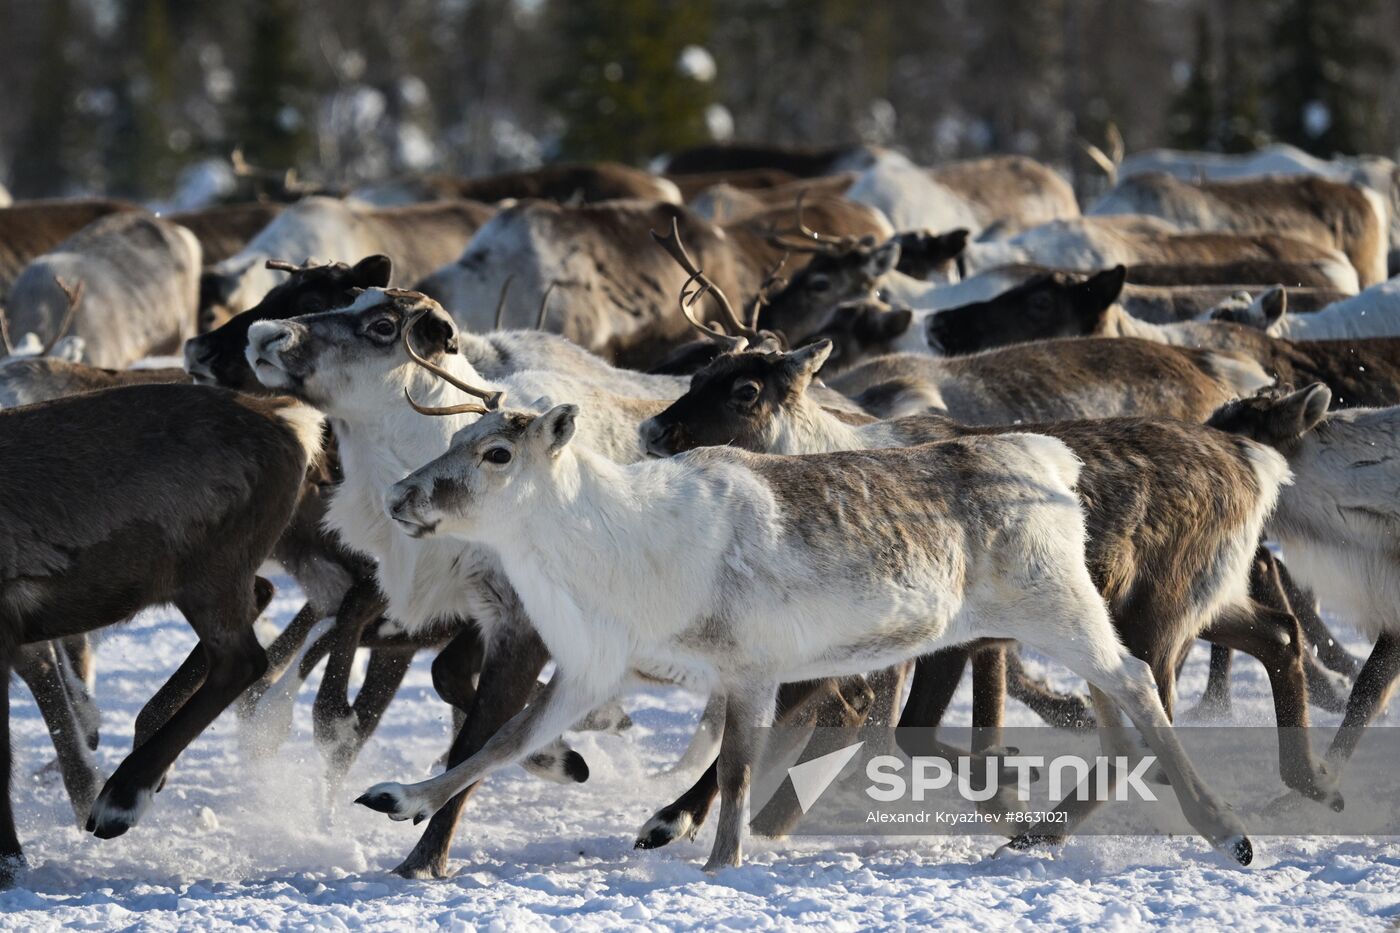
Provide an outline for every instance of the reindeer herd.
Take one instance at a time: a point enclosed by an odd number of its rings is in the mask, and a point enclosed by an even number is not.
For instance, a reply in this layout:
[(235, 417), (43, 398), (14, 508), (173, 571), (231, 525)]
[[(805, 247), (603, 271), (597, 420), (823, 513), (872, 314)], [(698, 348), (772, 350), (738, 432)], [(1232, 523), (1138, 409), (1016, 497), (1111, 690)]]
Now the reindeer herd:
[[(694, 785), (644, 823), (638, 849), (694, 836), (720, 800), (708, 870), (740, 864), (750, 783), (767, 723), (937, 727), (971, 661), (975, 756), (994, 756), (1008, 692), (1057, 728), (1099, 727), (1112, 747), (1129, 724), (1156, 756), (1188, 821), (1213, 846), (1245, 865), (1254, 853), (1244, 822), (1196, 772), (1173, 731), (1178, 670), (1198, 638), (1213, 646), (1203, 711), (1228, 716), (1232, 651), (1262, 661), (1274, 697), (1281, 782), (1312, 805), (1343, 809), (1339, 773), (1400, 674), (1400, 277), (1400, 170), (1381, 159), (1318, 161), (1284, 149), (1232, 159), (1171, 152), (1095, 154), (1117, 183), (1085, 212), (1054, 170), (1020, 157), (992, 157), (928, 169), (867, 146), (809, 152), (729, 145), (674, 154), (662, 176), (614, 165), (563, 165), (487, 178), (407, 177), (355, 192), (278, 190), (279, 197), (161, 218), (121, 201), (22, 202), (0, 210), (0, 667), (17, 672), (36, 698), (79, 824), (102, 839), (125, 834), (152, 803), (181, 751), (230, 705), (238, 710), (247, 755), (271, 755), (288, 733), (299, 686), (323, 662), (312, 726), (335, 795), (420, 650), (433, 652), (432, 685), (454, 712), (455, 737), (435, 778), (370, 787), (359, 804), (427, 827), (396, 873), (444, 878), (456, 824), (483, 777), (513, 762), (554, 783), (585, 782), (590, 768), (563, 736), (575, 728), (623, 732), (631, 723), (619, 700), (636, 684), (667, 684), (710, 698), (682, 766), (701, 772)], [(137, 717), (132, 752), (104, 783), (97, 769), (99, 629), (168, 602), (186, 617), (199, 643)], [(276, 639), (261, 644), (254, 626), (275, 592), (259, 570), (271, 560), (298, 583), (306, 603)], [(10, 804), (8, 736), (0, 801), (0, 884), (13, 885), (25, 866)], [(1056, 692), (1021, 667), (1021, 644), (1082, 677), (1089, 696)], [(1093, 809), (1070, 799), (1066, 819), (1021, 830), (1011, 849), (1056, 844)], [(800, 815), (788, 787), (756, 814), (755, 829), (782, 836)], [(1338, 645), (1320, 618), (1321, 606), (1375, 642), (1364, 664)], [(1309, 705), (1345, 714), (1329, 749), (1309, 745)], [(355, 654), (370, 651), (362, 688), (350, 698)]]

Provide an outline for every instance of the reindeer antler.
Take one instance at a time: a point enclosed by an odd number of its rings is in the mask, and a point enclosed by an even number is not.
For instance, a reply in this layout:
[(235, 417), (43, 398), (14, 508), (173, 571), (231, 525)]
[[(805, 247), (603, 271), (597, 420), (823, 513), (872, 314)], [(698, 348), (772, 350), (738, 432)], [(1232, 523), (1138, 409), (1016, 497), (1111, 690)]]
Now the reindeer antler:
[(542, 331), (548, 316), (549, 307), (548, 303), (551, 295), (559, 283), (557, 280), (552, 280), (547, 287), (541, 299), (537, 319), (536, 330)]
[(463, 413), (485, 414), (500, 408), (505, 398), (505, 391), (493, 391), (477, 388), (459, 379), (451, 373), (418, 354), (411, 345), (410, 335), (413, 328), (429, 311), (423, 310), (412, 316), (403, 326), (401, 337), (406, 352), (414, 362), (458, 389), (483, 400), (485, 404), (465, 403), (442, 407), (423, 406), (416, 402), (405, 387), (405, 396), (411, 407), (421, 415), (440, 416)]
[[(795, 201), (795, 220), (793, 225), (785, 231), (770, 227), (767, 237), (770, 244), (787, 252), (795, 252), (833, 254), (845, 252), (859, 243), (859, 237), (852, 236), (834, 237), (816, 232), (807, 226), (803, 217), (804, 203), (808, 191), (805, 187), (797, 195)], [(796, 237), (796, 242), (789, 238)]]
[(0, 344), (3, 348), (4, 353), (7, 357), (13, 355), (14, 349), (10, 336), (8, 319), (6, 311), (3, 305), (0, 305)]
[(767, 272), (749, 309), (749, 328), (757, 332), (760, 313), (762, 308), (770, 303), (772, 295), (786, 286), (787, 280), (778, 275), (791, 257), (791, 251), (785, 250), (775, 265)]
[(502, 318), (506, 301), (510, 288), (515, 278), (515, 274), (513, 273), (507, 276), (503, 283), (498, 297), (498, 301), (495, 312), (493, 330), (501, 330)]
[(84, 280), (78, 280), (76, 286), (71, 286), (61, 278), (55, 276), (55, 282), (64, 293), (68, 304), (63, 317), (53, 335), (43, 348), (41, 355), (48, 356), (58, 343), (67, 333), (71, 327), (79, 305), (85, 292), (85, 284)]
[[(652, 229), (651, 236), (689, 276), (680, 289), (679, 302), (682, 313), (695, 328), (735, 352), (747, 348), (750, 338), (759, 339), (760, 335), (750, 330), (736, 314), (727, 297), (695, 264), (685, 249), (680, 239), (677, 220), (673, 216), (670, 234), (663, 235)], [(731, 336), (723, 330), (705, 323), (696, 315), (694, 306), (707, 292), (713, 295), (727, 322), (741, 336)]]

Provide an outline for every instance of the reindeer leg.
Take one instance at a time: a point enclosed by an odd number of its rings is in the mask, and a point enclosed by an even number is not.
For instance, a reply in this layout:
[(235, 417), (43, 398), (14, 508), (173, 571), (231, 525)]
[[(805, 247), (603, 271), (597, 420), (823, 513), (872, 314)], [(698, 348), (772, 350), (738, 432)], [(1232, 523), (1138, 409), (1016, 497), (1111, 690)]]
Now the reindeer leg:
[(11, 774), (12, 758), (9, 725), (9, 676), (12, 665), (13, 650), (7, 645), (0, 644), (0, 673), (7, 688), (0, 700), (0, 744), (0, 891), (13, 887), (18, 877), (26, 869), (26, 863), (16, 831), (11, 796)]
[[(1284, 563), (1273, 558), (1274, 572), (1279, 586), (1287, 601), (1289, 609), (1299, 620), (1307, 644), (1315, 648), (1317, 660), (1329, 670), (1353, 680), (1358, 677), (1362, 668), (1362, 662), (1347, 651), (1334, 637), (1319, 615), (1316, 598), (1294, 580)], [(1315, 683), (1310, 679), (1310, 687), (1316, 688)], [(1274, 605), (1261, 599), (1267, 605)]]
[(713, 872), (725, 867), (738, 867), (742, 860), (742, 839), (753, 765), (761, 753), (762, 728), (771, 722), (776, 690), (775, 686), (747, 684), (744, 688), (728, 691), (725, 725), (718, 764), (719, 787), (721, 803), (714, 846), (703, 870)]
[(1370, 655), (1358, 675), (1349, 700), (1347, 711), (1327, 753), (1327, 760), (1336, 764), (1338, 770), (1349, 760), (1365, 728), (1388, 703), (1396, 678), (1400, 673), (1400, 637), (1384, 631), (1377, 640)]
[(711, 694), (703, 711), (696, 729), (689, 744), (680, 759), (669, 771), (673, 772), (686, 771), (706, 761), (713, 762), (717, 756), (725, 712), (725, 698), (722, 692), (716, 691)]
[[(449, 750), (448, 765), (454, 767), (474, 756), (497, 731), (523, 708), (536, 680), (548, 657), (545, 647), (533, 631), (508, 626), (502, 628), (489, 646), (471, 710)], [(394, 869), (394, 873), (407, 878), (443, 878), (448, 876), (448, 850), (463, 808), (479, 783), (466, 788), (433, 815), (425, 832), (409, 855)], [(587, 768), (580, 756), (577, 763), (586, 775)]]
[(260, 610), (254, 592), (256, 583), (196, 602), (179, 599), (176, 603), (201, 639), (194, 653), (205, 656), (204, 664), (185, 664), (207, 671), (195, 693), (126, 758), (109, 779), (92, 807), (87, 828), (102, 839), (121, 835), (138, 822), (163, 776), (186, 746), (265, 671), (266, 656), (252, 630)]
[(1262, 662), (1271, 684), (1279, 737), (1279, 758), (1280, 772), (1286, 785), (1313, 800), (1327, 803), (1333, 810), (1342, 811), (1344, 803), (1335, 783), (1324, 764), (1315, 758), (1307, 740), (1307, 687), (1302, 659), (1306, 651), (1298, 622), (1293, 615), (1253, 603), (1250, 616), (1230, 615), (1214, 622), (1202, 636), (1213, 642), (1245, 652)]
[(601, 688), (593, 678), (577, 678), (558, 670), (537, 703), (526, 706), (499, 729), (476, 754), (439, 776), (411, 785), (386, 782), (375, 785), (358, 798), (356, 802), (387, 815), (394, 820), (412, 819), (416, 824), (439, 810), (453, 798), (499, 767), (519, 761), (535, 749), (554, 739), (583, 713), (614, 695), (623, 685), (625, 671), (619, 670), (616, 677), (598, 679), (607, 683)]
[(59, 656), (62, 648), (51, 641), (28, 645), (20, 649), (16, 671), (28, 686), (42, 715), (56, 750), (59, 769), (80, 827), (85, 820), (98, 791), (100, 776), (77, 715), (64, 685)]
[[(639, 831), (634, 848), (646, 849), (659, 848), (683, 837), (692, 839), (703, 824), (719, 791), (717, 753), (697, 781), (676, 800), (655, 812)], [(812, 713), (816, 696), (823, 693), (829, 700), (831, 694), (844, 705), (845, 701), (832, 681), (803, 681), (781, 685), (776, 698), (780, 720), (786, 725), (797, 725), (803, 717)], [(723, 720), (727, 706), (727, 693), (717, 690), (712, 693), (701, 720), (717, 709), (721, 717), (715, 736), (717, 740), (723, 735)]]
[(310, 632), (319, 620), (319, 611), (308, 601), (301, 608), (291, 622), (266, 649), (268, 660), (268, 672), (240, 697), (236, 705), (237, 715), (240, 721), (247, 721), (254, 713), (259, 701), (267, 691), (284, 673), (297, 656)]
[(1018, 648), (1009, 646), (1004, 649), (1007, 690), (1011, 697), (1024, 704), (1049, 725), (1064, 729), (1079, 730), (1093, 729), (1094, 721), (1089, 703), (1083, 696), (1061, 693), (1051, 689), (1041, 680), (1031, 677), (1025, 670), (1021, 660)]
[(342, 600), (332, 631), (321, 639), (329, 648), (325, 670), (313, 704), (313, 738), (326, 764), (328, 786), (337, 788), (349, 764), (358, 752), (361, 730), (357, 715), (348, 698), (349, 678), (364, 629), (384, 611), (386, 600), (372, 580), (358, 580)]

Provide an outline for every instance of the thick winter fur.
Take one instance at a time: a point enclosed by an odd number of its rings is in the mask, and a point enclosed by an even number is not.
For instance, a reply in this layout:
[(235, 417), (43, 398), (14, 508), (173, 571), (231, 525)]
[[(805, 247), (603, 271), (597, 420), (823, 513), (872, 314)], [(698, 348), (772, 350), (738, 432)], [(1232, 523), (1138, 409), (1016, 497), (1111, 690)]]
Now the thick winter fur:
[[(637, 460), (642, 454), (635, 426), (667, 403), (617, 395), (603, 387), (603, 382), (536, 370), (510, 373), (506, 368), (519, 357), (508, 343), (475, 338), (486, 359), (505, 370), (499, 380), (486, 380), (457, 348), (467, 342), (443, 310), (421, 294), (371, 289), (345, 309), (283, 321), (259, 320), (249, 328), (248, 360), (261, 382), (276, 390), (291, 392), (325, 411), (335, 422), (345, 479), (334, 493), (326, 522), (349, 547), (375, 559), (377, 581), (386, 599), (390, 628), (418, 637), (463, 617), (474, 620), (488, 651), (480, 694), (489, 694), (491, 705), (483, 715), (515, 712), (511, 698), (493, 695), (486, 679), (513, 659), (509, 645), (535, 636), (514, 591), (501, 573), (496, 555), (480, 547), (448, 539), (415, 540), (401, 534), (384, 512), (386, 490), (418, 460), (426, 461), (446, 450), (452, 433), (476, 416), (423, 417), (405, 404), (405, 389), (423, 405), (459, 404), (466, 396), (412, 362), (401, 345), (402, 329), (410, 314), (428, 309), (413, 337), (420, 351), (468, 382), (507, 391), (509, 397), (530, 401), (563, 393), (596, 400), (595, 414), (582, 425), (588, 444), (619, 460)], [(459, 806), (436, 832), (421, 859), (411, 856), (401, 869), (409, 875), (442, 873)], [(491, 736), (498, 720), (485, 719), (463, 731), (469, 752)], [(546, 658), (541, 648), (532, 665), (523, 659), (525, 683), (507, 682), (498, 689), (528, 688)], [(559, 337), (550, 337), (540, 345), (567, 344)], [(528, 689), (513, 702), (524, 703)]]
[(1250, 178), (1233, 180), (1186, 182), (1166, 173), (1146, 173), (1128, 177), (1090, 208), (1089, 215), (1140, 214), (1161, 217), (1186, 230), (1247, 234), (1272, 233), (1340, 250), (1350, 259), (1363, 288), (1385, 280), (1389, 247), (1384, 206), (1377, 206), (1361, 187), (1316, 176)]
[(97, 199), (32, 200), (0, 208), (0, 295), (6, 294), (25, 266), (41, 255), (50, 251), (93, 221), (113, 213), (138, 210), (138, 205), (120, 201)]
[(1286, 307), (1274, 313), (1258, 302), (1230, 319), (1263, 329), (1272, 336), (1296, 340), (1322, 340), (1359, 339), (1400, 335), (1400, 277), (1373, 286), (1354, 296), (1342, 298), (1313, 313), (1299, 315), (1291, 311), (1312, 309), (1295, 307), (1293, 291), (1287, 293)]
[(1122, 704), (1166, 762), (1191, 818), (1209, 838), (1248, 860), (1240, 827), (1195, 776), (1173, 739), (1145, 668), (1118, 643), (1083, 563), (1083, 521), (1073, 490), (1081, 465), (1064, 443), (1035, 434), (969, 439), (918, 448), (770, 458), (725, 447), (622, 467), (570, 442), (578, 409), (564, 404), (542, 415), (508, 412), (489, 415), (454, 438), (452, 451), (396, 486), (389, 511), (412, 535), (447, 534), (481, 542), (495, 549), (559, 666), (548, 697), (518, 716), (478, 755), (430, 782), (372, 787), (359, 801), (400, 820), (432, 812), (468, 782), (527, 753), (561, 723), (636, 679), (661, 679), (726, 692), (728, 708), (718, 770), (723, 803), (709, 869), (739, 864), (750, 769), (757, 750), (752, 726), (769, 721), (776, 682), (860, 673), (939, 647), (982, 637), (1022, 638), (1064, 661)]
[[(307, 464), (320, 454), (320, 417), (288, 399), (265, 399), (182, 385), (147, 385), (114, 389), (0, 412), (0, 459), (6, 479), (0, 492), (0, 653), (7, 668), (21, 644), (81, 633), (122, 621), (143, 607), (173, 601), (200, 637), (194, 653), (138, 718), (135, 750), (110, 778), (94, 806), (87, 827), (102, 838), (119, 835), (132, 826), (181, 749), (262, 672), (267, 662), (251, 626), (272, 592), (256, 575), (293, 511)], [(0, 832), (5, 858), (20, 857), (6, 794)], [(8, 740), (1, 774), (9, 775)]]
[(864, 167), (880, 153), (875, 147), (860, 145), (843, 145), (822, 148), (790, 147), (744, 143), (716, 143), (692, 147), (667, 156), (665, 172), (672, 175), (689, 175), (703, 173), (729, 173), (768, 169), (778, 170), (804, 179), (832, 174)]
[(1319, 159), (1291, 145), (1276, 143), (1247, 154), (1228, 154), (1155, 149), (1129, 155), (1122, 164), (1120, 177), (1150, 172), (1166, 172), (1184, 180), (1208, 179), (1219, 180), (1274, 175), (1312, 175), (1362, 185), (1374, 193), (1388, 208), (1390, 249), (1400, 249), (1400, 169), (1392, 159), (1376, 156), (1336, 157), (1330, 160)]
[(300, 263), (312, 258), (321, 261), (348, 261), (373, 254), (386, 254), (394, 263), (395, 285), (409, 285), (457, 255), (494, 212), (491, 207), (470, 201), (437, 202), (380, 209), (360, 202), (318, 196), (306, 198), (286, 208), (239, 252), (206, 271), (200, 284), (200, 329), (213, 329), (235, 314), (254, 306), (288, 274), (264, 268), (268, 258)]
[(0, 408), (11, 408), (98, 390), (129, 385), (189, 382), (184, 370), (163, 368), (124, 370), (102, 369), (84, 364), (48, 357), (10, 359), (0, 363)]
[[(1230, 614), (1252, 618), (1255, 609), (1248, 595), (1250, 566), (1264, 522), (1289, 472), (1275, 450), (1190, 423), (1160, 418), (1111, 418), (1026, 425), (1018, 422), (1014, 429), (1047, 434), (1063, 440), (1084, 465), (1076, 487), (1086, 512), (1088, 566), (1126, 645), (1153, 668), (1166, 710), (1171, 711), (1177, 658), (1213, 622)], [(968, 428), (942, 415), (923, 415), (855, 425), (819, 408), (806, 394), (827, 348), (816, 345), (787, 354), (744, 352), (719, 361), (695, 377), (690, 393), (640, 428), (649, 453), (663, 458), (698, 446), (728, 445), (761, 452), (799, 454), (915, 445), (1005, 432), (1011, 428)], [(1285, 777), (1318, 797), (1330, 791), (1305, 746), (1285, 736), (1283, 761)], [(1294, 727), (1305, 713), (1306, 690), (1301, 665), (1282, 691), (1294, 718), (1280, 724)]]
[(1291, 572), (1317, 590), (1323, 601), (1377, 643), (1358, 676), (1343, 722), (1328, 753), (1332, 760), (1346, 761), (1365, 727), (1384, 708), (1400, 666), (1400, 574), (1394, 542), (1400, 526), (1395, 493), (1400, 477), (1400, 408), (1356, 408), (1328, 413), (1332, 400), (1326, 386), (1315, 384), (1291, 393), (1279, 390), (1226, 405), (1209, 420), (1212, 425), (1274, 445), (1286, 455), (1296, 482), (1282, 493), (1267, 528), (1283, 547)]
[(1358, 275), (1345, 255), (1338, 250), (1273, 234), (1194, 233), (1182, 232), (1164, 220), (1138, 215), (1104, 215), (1049, 222), (1003, 242), (980, 242), (969, 244), (964, 259), (967, 270), (973, 273), (1009, 263), (1031, 262), (1067, 269), (1103, 269), (1118, 265), (1132, 266), (1145, 263), (1210, 264), (1259, 259), (1306, 263), (1328, 263), (1332, 287), (1352, 292), (1358, 291)]
[(464, 177), (436, 174), (411, 177), (387, 182), (354, 192), (353, 197), (381, 206), (437, 200), (466, 199), (489, 204), (508, 199), (539, 199), (573, 203), (592, 203), (608, 200), (636, 198), (680, 202), (680, 195), (675, 185), (668, 180), (619, 163), (556, 163), (529, 170), (474, 177)]
[(146, 356), (170, 352), (194, 333), (201, 260), (199, 243), (187, 229), (143, 212), (123, 211), (97, 220), (29, 264), (15, 281), (6, 301), (12, 334), (37, 333), (43, 341), (51, 338), (68, 310), (70, 300), (55, 279), (85, 288), (69, 333), (84, 340), (86, 361), (98, 367), (123, 368)]
[(1194, 261), (1174, 263), (1150, 261), (1134, 263), (1128, 270), (1128, 283), (1145, 286), (1168, 287), (1216, 285), (1228, 287), (1282, 285), (1334, 291), (1341, 295), (1356, 294), (1357, 286), (1350, 275), (1338, 274), (1335, 259), (1316, 261), (1295, 261), (1260, 258), (1249, 258), (1222, 262), (1206, 262)]
[(264, 228), (284, 209), (285, 205), (273, 202), (251, 202), (235, 204), (217, 205), (194, 211), (171, 213), (167, 219), (191, 231), (200, 242), (203, 264), (210, 265), (221, 262), (242, 250), (251, 239)]
[(461, 255), (420, 281), (416, 288), (441, 303), (467, 331), (482, 332), (492, 329), (498, 300), (507, 278), (513, 276), (501, 321), (506, 328), (534, 328), (546, 290), (554, 283), (544, 328), (615, 360), (625, 355), (632, 342), (687, 339), (691, 329), (675, 303), (685, 273), (653, 242), (649, 231), (669, 229), (674, 219), (694, 260), (729, 296), (745, 296), (757, 290), (760, 273), (747, 264), (738, 264), (723, 230), (684, 208), (661, 201), (619, 201), (573, 207), (532, 200), (507, 208), (486, 224)]
[(845, 195), (850, 199), (871, 205), (885, 214), (897, 230), (931, 229), (937, 231), (965, 228), (975, 236), (996, 223), (999, 231), (1016, 232), (1053, 220), (1079, 216), (1079, 208), (1070, 185), (1049, 167), (1022, 156), (996, 156), (956, 162), (929, 170), (915, 165), (903, 156), (884, 152), (875, 163), (859, 174)]
[(1148, 412), (1197, 422), (1220, 404), (1273, 383), (1260, 364), (1228, 353), (1201, 351), (1138, 340), (1101, 340), (1090, 338), (1070, 338), (1001, 348), (964, 357), (941, 359), (926, 355), (898, 354), (874, 359), (830, 381), (833, 388), (853, 396), (893, 380), (908, 380), (950, 417), (969, 424), (997, 424), (1133, 414)]

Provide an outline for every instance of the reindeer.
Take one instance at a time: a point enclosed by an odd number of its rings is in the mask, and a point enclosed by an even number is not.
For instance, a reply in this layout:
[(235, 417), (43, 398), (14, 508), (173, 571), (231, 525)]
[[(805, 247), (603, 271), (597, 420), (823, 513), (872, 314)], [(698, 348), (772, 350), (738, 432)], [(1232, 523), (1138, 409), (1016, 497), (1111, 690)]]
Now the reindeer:
[(123, 211), (99, 219), (31, 262), (15, 281), (7, 299), (10, 326), (20, 333), (32, 332), (50, 340), (61, 331), (71, 312), (67, 294), (55, 284), (57, 279), (84, 283), (85, 297), (82, 316), (67, 321), (74, 336), (83, 339), (85, 360), (99, 367), (124, 368), (144, 357), (172, 350), (193, 333), (201, 250), (195, 237), (182, 227), (140, 211)]
[(265, 262), (290, 257), (299, 263), (314, 257), (331, 258), (386, 254), (394, 259), (398, 284), (409, 284), (456, 256), (495, 211), (491, 207), (471, 201), (440, 202), (379, 209), (367, 204), (317, 196), (307, 197), (284, 209), (236, 254), (206, 269), (200, 283), (199, 318), (201, 331), (213, 329), (233, 315), (257, 304), (281, 279), (285, 269), (268, 268)]
[[(86, 829), (103, 839), (121, 835), (137, 823), (176, 757), (266, 666), (266, 657), (253, 632), (253, 622), (272, 596), (271, 585), (254, 575), (291, 515), (306, 466), (320, 453), (321, 417), (286, 399), (262, 399), (188, 386), (148, 385), (119, 388), (0, 412), (0, 460), (6, 480), (0, 490), (0, 634), (0, 664), (8, 671), (25, 644), (80, 634), (121, 621), (144, 607), (173, 601), (200, 637), (193, 652), (138, 716), (134, 748), (93, 802)], [(8, 793), (10, 743), (5, 739), (0, 766), (7, 790), (0, 804), (1, 882), (11, 884), (23, 863)]]
[(31, 261), (48, 252), (92, 222), (114, 213), (140, 210), (139, 206), (130, 202), (102, 199), (40, 199), (0, 207), (0, 295), (7, 293), (17, 277)]
[[(515, 716), (481, 751), (437, 777), (411, 786), (385, 782), (368, 789), (357, 801), (396, 820), (423, 820), (484, 775), (529, 753), (578, 714), (634, 682), (660, 679), (698, 689), (723, 689), (727, 702), (719, 766), (721, 812), (707, 871), (740, 864), (745, 803), (761, 725), (770, 719), (778, 682), (872, 670), (939, 647), (984, 637), (1018, 639), (1057, 658), (1094, 684), (1104, 722), (1124, 710), (1162, 759), (1185, 810), (1202, 835), (1243, 864), (1253, 859), (1242, 825), (1198, 778), (1173, 734), (1144, 665), (1122, 647), (1084, 565), (1083, 518), (1073, 491), (1080, 465), (1064, 443), (1037, 435), (1007, 435), (912, 448), (792, 457), (760, 456), (726, 447), (622, 466), (572, 441), (581, 409), (566, 403), (543, 413), (494, 410), (455, 435), (450, 450), (392, 487), (385, 512), (414, 540), (448, 536), (494, 548), (558, 666), (544, 697)], [(687, 559), (657, 562), (652, 557), (683, 552)], [(871, 554), (899, 554), (894, 564), (871, 559)], [(1274, 455), (1277, 478), (1286, 471)]]
[[(854, 425), (809, 402), (806, 392), (830, 348), (821, 342), (791, 353), (745, 351), (720, 358), (695, 377), (689, 394), (641, 426), (649, 454), (664, 458), (696, 447), (726, 444), (761, 453), (804, 454), (911, 445), (1022, 429), (1061, 438), (1084, 464), (1078, 487), (1087, 516), (1089, 569), (1129, 650), (1151, 665), (1168, 715), (1173, 709), (1176, 665), (1197, 636), (1245, 647), (1270, 670), (1280, 728), (1280, 767), (1287, 783), (1318, 799), (1340, 800), (1293, 727), (1306, 724), (1307, 687), (1296, 619), (1247, 597), (1251, 560), (1263, 522), (1286, 472), (1254, 446), (1241, 446), (1218, 433), (1186, 422), (1155, 418), (1116, 418), (994, 428), (966, 428), (943, 415), (932, 414)], [(923, 715), (904, 718), (903, 725), (935, 725), (967, 658), (965, 653), (929, 664), (955, 665), (955, 678), (942, 686), (942, 702), (928, 703), (917, 689), (910, 701)], [(995, 715), (976, 726), (999, 727), (1000, 698), (983, 699), (973, 705)], [(1207, 609), (1191, 595), (1200, 592), (1231, 594)], [(937, 690), (936, 678), (916, 678), (916, 688)], [(1200, 522), (1201, 514), (1216, 516), (1212, 522)]]
[(1316, 176), (1250, 178), (1215, 181), (1183, 181), (1163, 172), (1136, 174), (1125, 179), (1096, 202), (1087, 214), (1091, 216), (1134, 214), (1160, 217), (1185, 230), (1243, 234), (1272, 233), (1342, 251), (1354, 267), (1362, 288), (1386, 280), (1388, 247), (1387, 236), (1388, 209), (1377, 193), (1360, 186)]
[(1295, 476), (1294, 484), (1283, 492), (1267, 527), (1284, 548), (1291, 568), (1376, 644), (1357, 677), (1343, 721), (1326, 755), (1339, 769), (1349, 759), (1366, 726), (1384, 709), (1400, 666), (1400, 627), (1394, 542), (1396, 465), (1400, 460), (1395, 441), (1400, 435), (1400, 407), (1358, 408), (1328, 412), (1335, 404), (1328, 386), (1316, 382), (1300, 390), (1277, 389), (1225, 405), (1210, 418), (1209, 425), (1274, 446), (1285, 455)]
[(528, 170), (473, 177), (459, 177), (437, 174), (414, 176), (378, 183), (352, 193), (352, 197), (380, 206), (439, 200), (466, 199), (484, 203), (497, 203), (505, 200), (540, 199), (571, 203), (590, 203), (619, 199), (646, 199), (681, 203), (681, 192), (671, 181), (619, 163), (598, 162), (594, 163), (555, 163)]
[(1287, 313), (1297, 309), (1293, 292), (1266, 293), (1244, 308), (1219, 309), (1197, 318), (1203, 320), (1219, 320), (1248, 325), (1264, 331), (1271, 336), (1293, 340), (1348, 340), (1400, 336), (1400, 279), (1393, 279), (1370, 288), (1354, 296), (1343, 297), (1311, 313), (1300, 315)]
[(284, 205), (276, 202), (251, 202), (215, 205), (197, 210), (171, 213), (166, 218), (191, 231), (200, 242), (203, 264), (210, 265), (221, 262), (236, 254), (283, 210)]

